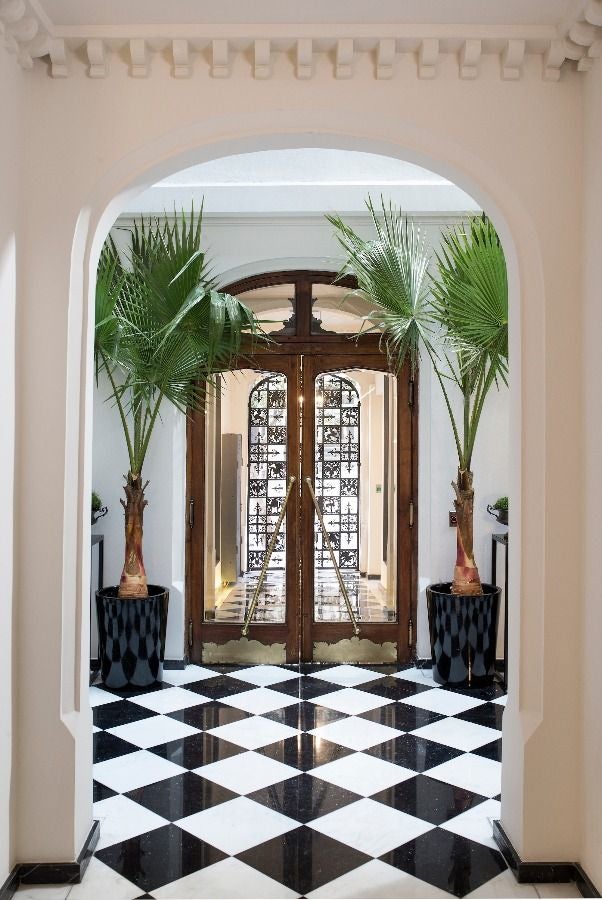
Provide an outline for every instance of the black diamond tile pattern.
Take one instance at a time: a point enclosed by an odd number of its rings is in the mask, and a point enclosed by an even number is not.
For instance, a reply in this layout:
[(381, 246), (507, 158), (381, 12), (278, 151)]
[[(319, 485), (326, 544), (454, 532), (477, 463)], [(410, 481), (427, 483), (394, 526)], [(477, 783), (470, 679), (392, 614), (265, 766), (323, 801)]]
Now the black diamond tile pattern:
[[(422, 882), (421, 897), (437, 887), (461, 898), (485, 884), (506, 868), (502, 856), (488, 844), (475, 840), (474, 821), (463, 834), (462, 814), (470, 810), (473, 818), (483, 806), (483, 825), (492, 815), (490, 796), (500, 799), (495, 779), (501, 766), (501, 729), (504, 707), (495, 701), (503, 694), (499, 686), (459, 690), (436, 687), (429, 674), (394, 666), (364, 666), (374, 677), (353, 685), (348, 714), (315, 703), (320, 695), (339, 692), (348, 684), (349, 667), (328, 666), (334, 680), (312, 677), (325, 669), (317, 663), (285, 668), (290, 678), (262, 688), (245, 679), (249, 666), (210, 666), (215, 675), (175, 687), (167, 679), (159, 689), (166, 692), (168, 713), (159, 714), (135, 702), (133, 695), (110, 692), (107, 704), (96, 693), (94, 712), (94, 798), (102, 824), (113, 815), (112, 831), (131, 836), (96, 851), (96, 857), (132, 884), (130, 897), (152, 897), (158, 892), (180, 897), (178, 881), (185, 878), (181, 896), (207, 896), (207, 884), (220, 884), (220, 896), (258, 897), (272, 878), (284, 891), (304, 896), (322, 887), (332, 897), (345, 896), (329, 884), (344, 875), (353, 878), (354, 896), (368, 896), (373, 889), (361, 867), (376, 856), (390, 868), (392, 885), (409, 873)], [(399, 845), (387, 852), (354, 845), (354, 833), (366, 835), (373, 826), (375, 802), (423, 822), (428, 829), (418, 837), (412, 822), (399, 814)], [(488, 731), (482, 745), (465, 752), (413, 732), (445, 719), (458, 719), (460, 731), (479, 724), (500, 732), (495, 740)], [(351, 715), (368, 726), (376, 742), (361, 753), (338, 743), (337, 729), (321, 738), (308, 732), (342, 722)], [(222, 803), (230, 819), (240, 807), (240, 821), (228, 849), (228, 833), (216, 837), (220, 847), (211, 845), (211, 827)], [(142, 719), (156, 730), (156, 743), (144, 750), (126, 739)], [(198, 695), (199, 704), (177, 709), (181, 690)], [(270, 711), (258, 716), (255, 711), (262, 691), (269, 691)], [(482, 787), (474, 782), (474, 757), (485, 759)], [(357, 714), (352, 707), (358, 691), (373, 707)], [(257, 725), (257, 748), (250, 754), (246, 748), (253, 725)], [(466, 697), (472, 708), (458, 713), (457, 695)], [(227, 740), (207, 732), (226, 725)], [(137, 835), (136, 809), (143, 825), (152, 829)], [(352, 722), (340, 731), (340, 740), (354, 733)], [(282, 708), (273, 708), (274, 693), (282, 695)], [(427, 690), (426, 701), (436, 712), (418, 706)], [(246, 710), (245, 693), (255, 691)], [(116, 735), (108, 730), (131, 724)], [(91, 866), (84, 881), (95, 877)], [(368, 817), (362, 830), (362, 809)]]

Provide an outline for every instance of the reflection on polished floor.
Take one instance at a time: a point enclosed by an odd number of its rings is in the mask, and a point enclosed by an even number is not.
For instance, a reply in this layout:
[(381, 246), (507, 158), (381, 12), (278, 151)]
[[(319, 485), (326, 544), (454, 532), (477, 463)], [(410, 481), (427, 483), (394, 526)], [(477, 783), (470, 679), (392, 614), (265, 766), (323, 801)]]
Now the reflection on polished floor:
[(164, 682), (153, 689), (124, 695), (95, 684), (90, 690), (94, 727), (94, 817), (101, 822), (101, 838), (81, 884), (45, 887), (22, 886), (18, 891), (32, 900), (114, 900), (198, 898), (299, 898), (580, 897), (575, 885), (517, 884), (492, 839), (491, 821), (500, 814), (501, 728), (506, 697), (499, 686), (465, 690), (437, 687), (427, 670), (412, 667), (303, 664), (299, 666), (193, 666), (165, 672)]
[[(390, 603), (380, 581), (360, 576), (357, 572), (341, 572), (352, 607), (359, 622), (394, 622), (396, 615), (395, 610)], [(259, 576), (256, 572), (248, 573), (235, 584), (222, 589), (216, 600), (215, 609), (206, 610), (206, 618), (221, 622), (242, 623), (252, 600)], [(349, 618), (336, 576), (333, 569), (317, 569), (315, 588), (315, 622), (347, 622)], [(273, 623), (285, 622), (285, 572), (272, 570), (267, 573), (254, 617), (254, 622)]]
[(165, 682), (153, 690), (125, 696), (96, 685), (90, 689), (94, 718), (94, 816), (101, 821), (101, 840), (82, 884), (70, 888), (70, 900), (157, 898), (309, 898), (514, 896), (537, 897), (535, 886), (516, 884), (492, 838), (491, 823), (500, 813), (501, 729), (505, 698), (499, 686), (456, 691), (436, 686), (428, 670), (390, 666), (306, 666), (193, 666), (165, 673)]

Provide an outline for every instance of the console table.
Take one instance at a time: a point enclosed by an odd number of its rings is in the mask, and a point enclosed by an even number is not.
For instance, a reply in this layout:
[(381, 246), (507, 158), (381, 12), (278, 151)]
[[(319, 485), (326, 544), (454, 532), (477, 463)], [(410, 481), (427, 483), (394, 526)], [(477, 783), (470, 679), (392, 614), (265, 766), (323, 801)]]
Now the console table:
[(497, 567), (497, 548), (499, 543), (505, 548), (504, 589), (504, 652), (502, 686), (507, 690), (508, 684), (508, 555), (509, 533), (492, 533), (491, 572), (491, 581), (492, 585), (496, 585)]

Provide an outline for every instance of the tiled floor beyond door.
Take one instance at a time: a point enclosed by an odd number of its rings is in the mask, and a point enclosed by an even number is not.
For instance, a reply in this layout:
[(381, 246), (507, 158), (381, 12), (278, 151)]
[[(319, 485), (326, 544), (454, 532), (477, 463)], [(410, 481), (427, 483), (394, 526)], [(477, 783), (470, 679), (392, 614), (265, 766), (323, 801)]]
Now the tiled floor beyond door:
[(491, 838), (491, 822), (500, 811), (501, 729), (505, 698), (498, 686), (471, 691), (436, 687), (428, 672), (414, 668), (339, 666), (265, 666), (197, 668), (165, 672), (165, 682), (157, 689), (124, 697), (96, 685), (90, 689), (94, 720), (94, 815), (101, 823), (100, 843), (82, 884), (70, 888), (22, 889), (25, 894), (50, 900), (132, 900), (137, 897), (172, 898), (387, 898), (579, 896), (572, 885), (517, 885)]

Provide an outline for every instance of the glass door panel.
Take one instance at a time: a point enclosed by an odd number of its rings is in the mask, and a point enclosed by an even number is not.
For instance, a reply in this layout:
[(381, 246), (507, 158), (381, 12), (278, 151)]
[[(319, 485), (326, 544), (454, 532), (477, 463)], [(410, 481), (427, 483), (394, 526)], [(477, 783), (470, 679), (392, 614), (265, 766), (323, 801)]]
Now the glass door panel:
[(314, 516), (314, 622), (340, 622), (349, 620), (349, 614), (335, 569), (338, 565), (357, 622), (396, 622), (395, 514), (396, 402), (396, 378), (389, 373), (362, 369), (319, 374), (315, 381), (315, 473), (314, 488), (322, 513), (327, 539), (316, 512)]
[[(265, 563), (267, 550), (284, 502), (287, 484), (287, 375), (277, 372), (260, 372), (244, 369), (222, 375), (219, 400), (207, 409), (206, 471), (210, 476), (207, 480), (206, 510), (205, 621), (243, 623)], [(269, 560), (253, 619), (255, 623), (284, 623), (286, 619), (285, 579), (287, 554), (285, 516)]]

